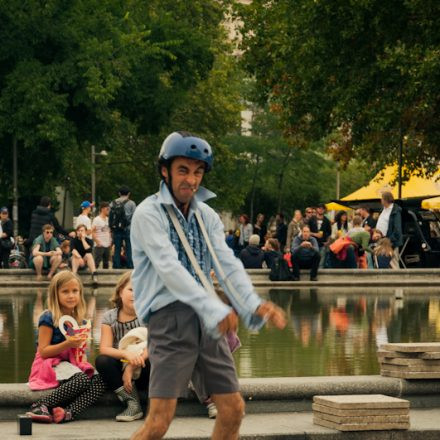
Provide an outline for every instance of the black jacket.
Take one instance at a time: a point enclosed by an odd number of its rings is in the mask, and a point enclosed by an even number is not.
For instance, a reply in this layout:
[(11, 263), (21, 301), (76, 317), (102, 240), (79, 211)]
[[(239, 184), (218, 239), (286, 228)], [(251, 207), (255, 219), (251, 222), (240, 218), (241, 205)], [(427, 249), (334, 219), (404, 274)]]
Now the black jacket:
[(284, 249), (287, 239), (287, 225), (284, 222), (280, 223), (276, 226), (276, 237), (278, 240), (281, 249)]
[(259, 248), (255, 246), (249, 245), (241, 251), (239, 257), (243, 263), (244, 267), (247, 269), (261, 269), (264, 258), (264, 252)]
[(68, 232), (66, 231), (60, 226), (58, 221), (55, 216), (48, 207), (39, 206), (32, 212), (31, 219), (31, 223), (28, 241), (32, 246), (34, 239), (42, 233), (42, 227), (46, 224), (51, 224), (54, 228), (57, 233), (67, 236)]
[(282, 258), (282, 254), (279, 252), (272, 250), (270, 251), (265, 251), (264, 254), (264, 261), (265, 261), (268, 268), (271, 269), (277, 259)]
[(8, 239), (13, 236), (13, 224), (11, 220), (11, 219), (8, 218), (4, 223), (2, 222), (1, 226), (2, 228), (2, 232), (7, 234), (7, 238), (6, 236), (5, 239)]
[(389, 219), (388, 229), (387, 232), (386, 237), (390, 239), (393, 247), (394, 248), (402, 246), (403, 242), (402, 224), (401, 211), (402, 211), (401, 207), (394, 203)]

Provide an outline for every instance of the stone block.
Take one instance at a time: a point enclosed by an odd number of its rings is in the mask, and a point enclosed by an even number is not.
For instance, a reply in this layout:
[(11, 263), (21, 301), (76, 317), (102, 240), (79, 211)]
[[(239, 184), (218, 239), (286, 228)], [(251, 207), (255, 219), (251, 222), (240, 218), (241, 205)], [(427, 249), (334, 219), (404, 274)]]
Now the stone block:
[(313, 420), (315, 424), (326, 427), (342, 431), (362, 431), (385, 430), (407, 430), (411, 427), (409, 423), (378, 423), (356, 424), (355, 423), (345, 424), (336, 423), (331, 421), (325, 420), (314, 415)]
[(390, 377), (405, 379), (440, 379), (440, 372), (423, 372), (409, 371), (405, 371), (394, 369), (387, 369), (381, 368), (381, 375), (385, 376)]
[(387, 364), (403, 366), (414, 367), (436, 367), (440, 370), (440, 360), (425, 359), (415, 358), (417, 359), (403, 358), (389, 358), (386, 357), (380, 360), (383, 364)]
[(438, 352), (428, 352), (420, 354), (419, 358), (420, 357), (422, 359), (436, 359), (440, 360), (440, 351)]
[[(312, 406), (313, 410), (318, 412), (325, 413), (331, 415), (343, 417), (353, 417), (376, 416), (380, 416), (384, 415), (384, 408), (374, 409), (340, 409), (314, 403)], [(386, 410), (386, 414), (392, 416), (406, 416), (409, 412), (409, 408), (389, 408)]]
[(315, 411), (313, 415), (319, 418), (341, 424), (364, 424), (387, 423), (410, 423), (410, 419), (409, 414), (405, 415), (397, 415), (393, 416), (389, 415), (363, 416), (337, 416), (330, 414)]
[(397, 352), (397, 351), (381, 349), (377, 351), (377, 355), (379, 359), (384, 358), (404, 358), (415, 359), (419, 358), (420, 353), (411, 353)]
[(404, 365), (394, 364), (386, 362), (381, 362), (381, 368), (387, 370), (397, 371), (410, 372), (429, 372), (440, 373), (440, 366), (418, 365)]
[(345, 395), (323, 396), (314, 396), (313, 401), (314, 403), (340, 409), (363, 409), (394, 408), (409, 408), (409, 401), (380, 394), (361, 394), (357, 395)]
[(413, 353), (436, 352), (440, 352), (440, 342), (426, 342), (424, 343), (391, 343), (385, 344), (380, 347), (382, 350), (393, 351), (408, 353)]

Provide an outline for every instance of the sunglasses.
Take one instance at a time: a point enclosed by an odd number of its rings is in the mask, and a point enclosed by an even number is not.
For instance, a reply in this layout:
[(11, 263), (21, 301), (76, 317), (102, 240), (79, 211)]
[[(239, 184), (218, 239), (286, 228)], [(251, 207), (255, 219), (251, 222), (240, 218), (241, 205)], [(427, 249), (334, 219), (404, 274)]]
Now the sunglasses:
[(47, 234), (53, 234), (53, 231), (45, 230), (47, 231), (43, 231)]

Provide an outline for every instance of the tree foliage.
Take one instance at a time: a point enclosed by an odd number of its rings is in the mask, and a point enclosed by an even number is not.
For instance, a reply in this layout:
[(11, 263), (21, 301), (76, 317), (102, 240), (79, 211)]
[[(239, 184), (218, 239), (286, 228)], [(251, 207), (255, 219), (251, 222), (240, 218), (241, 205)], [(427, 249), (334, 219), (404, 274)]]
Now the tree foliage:
[[(0, 157), (0, 186), (3, 197), (11, 197), (12, 175), (12, 144), (17, 140), (19, 155), (19, 191), (22, 196), (34, 194), (53, 193), (55, 185), (67, 185), (77, 200), (89, 192), (91, 168), (90, 159), (91, 145), (96, 145), (96, 152), (106, 148), (110, 156), (104, 161), (98, 158), (97, 175), (106, 196), (115, 193), (118, 183), (131, 182), (138, 192), (150, 190), (149, 186), (156, 174), (154, 166), (160, 136), (170, 125), (176, 109), (184, 107), (189, 97), (202, 96), (201, 83), (208, 87), (212, 68), (221, 51), (218, 42), (224, 39), (222, 20), (227, 1), (220, 2), (155, 0), (147, 2), (139, 0), (81, 0), (73, 2), (53, 0), (42, 3), (35, 0), (24, 2), (13, 0), (0, 3), (0, 139), (2, 150)], [(198, 107), (198, 117), (207, 113), (210, 108)], [(113, 174), (101, 182), (99, 175)], [(134, 185), (138, 175), (143, 177)]]
[[(288, 1), (255, 0), (249, 5), (240, 5), (236, 11), (243, 21), (243, 47), (246, 68), (256, 78), (260, 103), (270, 102), (271, 110), (281, 116), (286, 134), (301, 132), (310, 140), (318, 140), (327, 136), (335, 158), (345, 165), (353, 156), (375, 162), (377, 167), (396, 162), (399, 143), (403, 143), (405, 164), (410, 170), (423, 166), (433, 172), (440, 157), (440, 31), (440, 2), (433, 0), (308, 0)], [(344, 142), (335, 141), (342, 137)]]

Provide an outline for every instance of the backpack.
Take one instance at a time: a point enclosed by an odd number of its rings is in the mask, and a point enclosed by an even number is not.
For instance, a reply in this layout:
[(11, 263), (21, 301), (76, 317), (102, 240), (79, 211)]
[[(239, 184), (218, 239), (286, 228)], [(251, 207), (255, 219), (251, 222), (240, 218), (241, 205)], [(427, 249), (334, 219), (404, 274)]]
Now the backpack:
[(269, 279), (272, 281), (288, 281), (292, 280), (292, 275), (287, 262), (282, 256), (280, 256), (274, 260), (274, 262), (269, 275)]
[(109, 216), (109, 227), (113, 230), (124, 230), (128, 226), (128, 222), (125, 211), (125, 205), (128, 200), (118, 201), (114, 200), (111, 205)]

